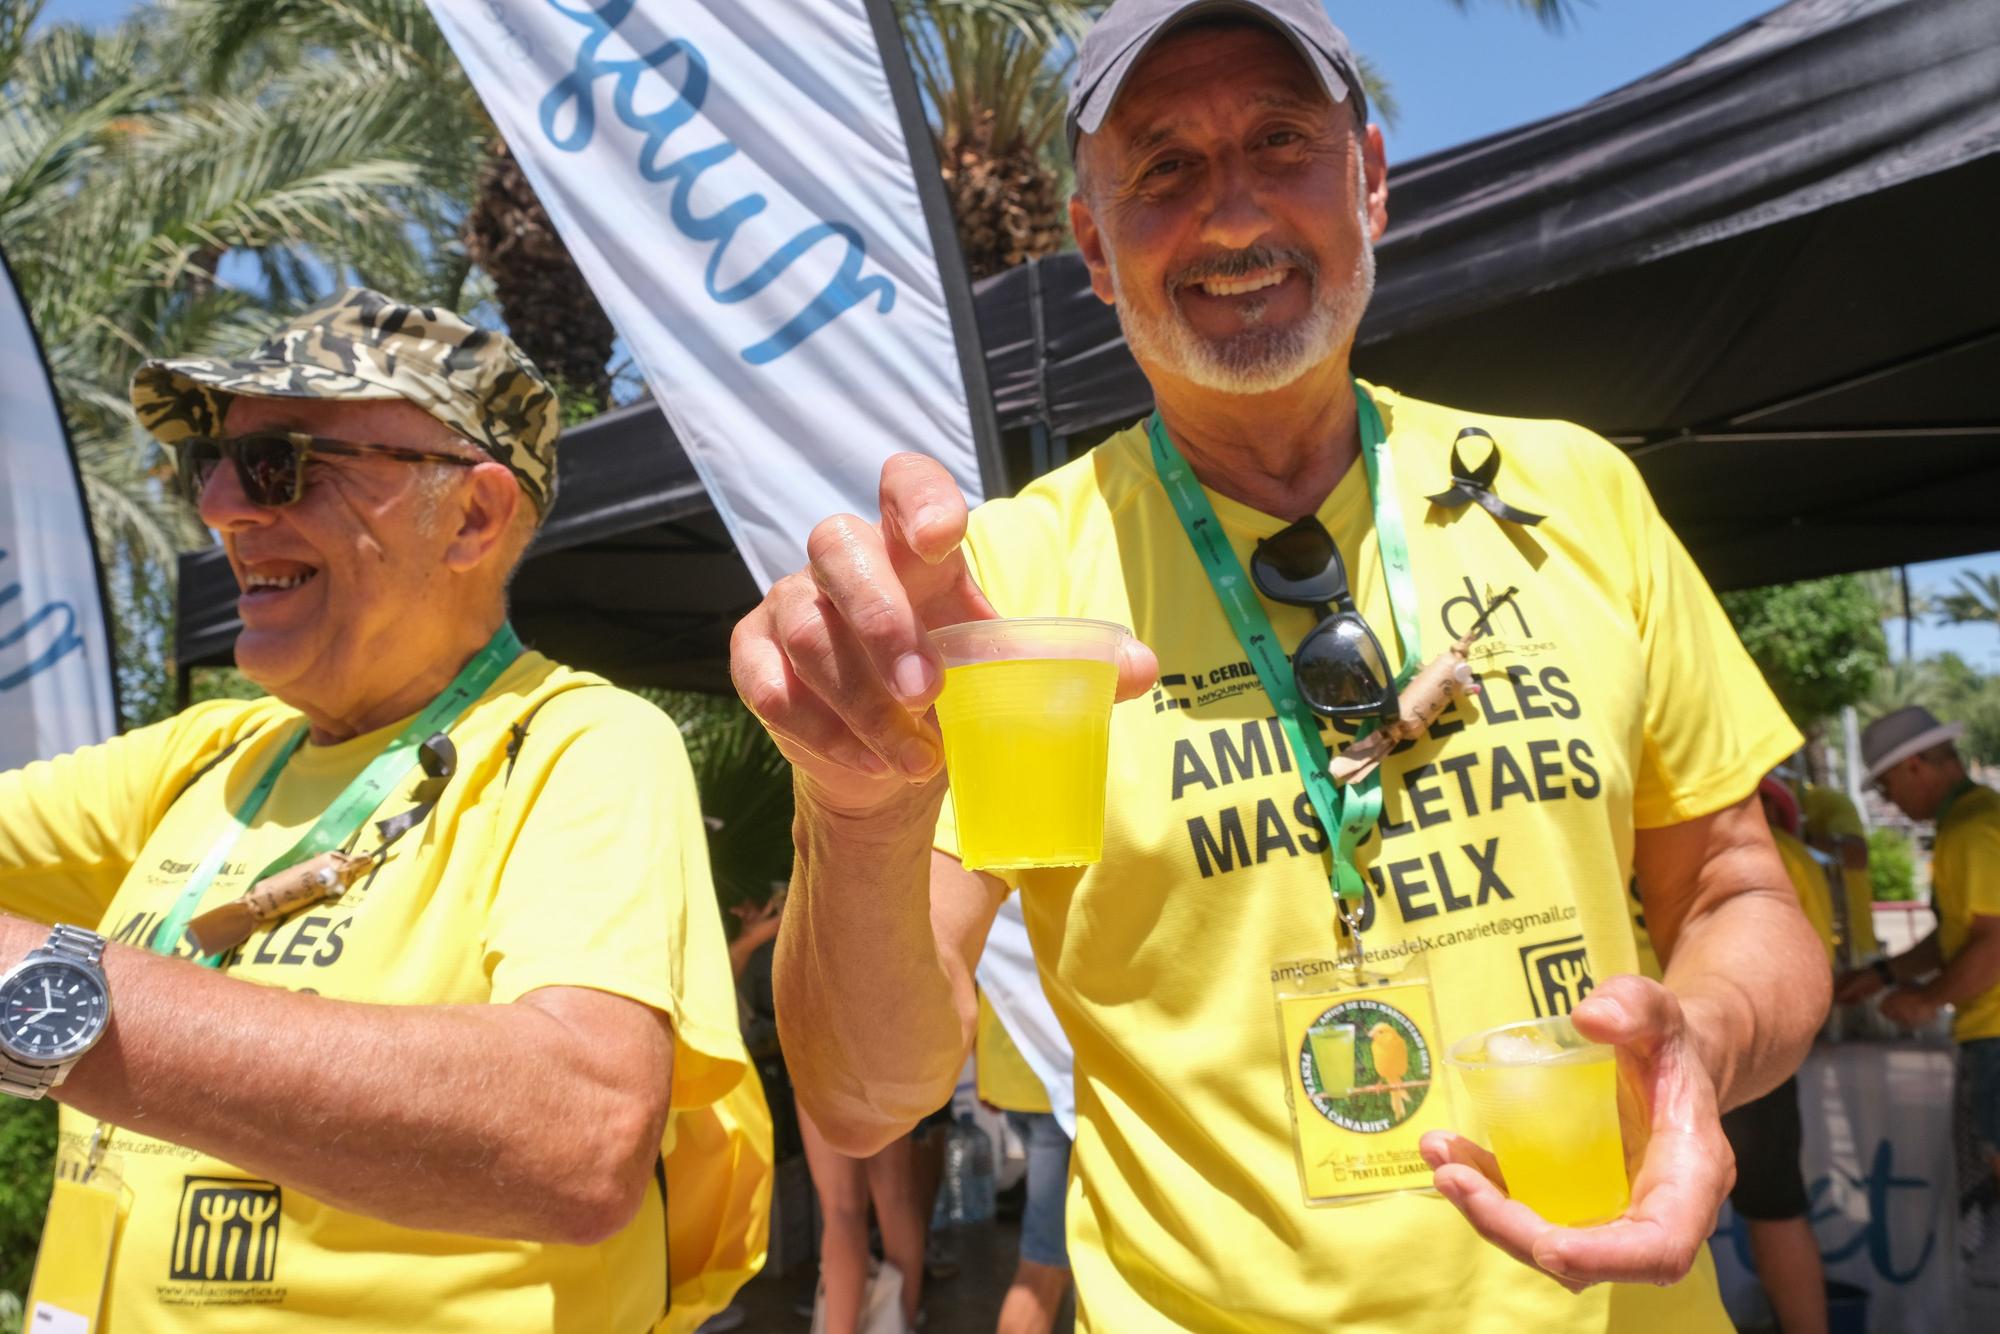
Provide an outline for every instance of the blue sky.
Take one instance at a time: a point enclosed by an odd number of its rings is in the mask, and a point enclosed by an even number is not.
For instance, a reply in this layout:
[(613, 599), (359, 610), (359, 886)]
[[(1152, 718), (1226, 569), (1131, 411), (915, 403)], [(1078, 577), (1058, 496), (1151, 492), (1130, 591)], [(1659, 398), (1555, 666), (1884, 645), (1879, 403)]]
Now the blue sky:
[(95, 25), (116, 21), (121, 15), (136, 7), (128, 0), (50, 0), (43, 12), (43, 21), (72, 21)]
[[(1603, 0), (1579, 4), (1575, 22), (1555, 33), (1525, 18), (1510, 0), (1473, 0), (1464, 13), (1444, 0), (1329, 0), (1328, 9), (1358, 51), (1376, 64), (1401, 106), (1399, 121), (1385, 130), (1391, 161), (1405, 160), (1570, 108), (1654, 70), (1773, 8), (1775, 0)], [(1918, 656), (1949, 649), (1987, 670), (2000, 670), (2000, 628), (1988, 626), (1938, 627), (1919, 623), (1914, 639)], [(1918, 592), (1943, 592), (1962, 568), (2000, 574), (2000, 554), (1912, 567), (1912, 584)], [(44, 19), (109, 23), (135, 7), (130, 0), (50, 0)], [(1901, 623), (1890, 623), (1892, 646), (1901, 653)]]

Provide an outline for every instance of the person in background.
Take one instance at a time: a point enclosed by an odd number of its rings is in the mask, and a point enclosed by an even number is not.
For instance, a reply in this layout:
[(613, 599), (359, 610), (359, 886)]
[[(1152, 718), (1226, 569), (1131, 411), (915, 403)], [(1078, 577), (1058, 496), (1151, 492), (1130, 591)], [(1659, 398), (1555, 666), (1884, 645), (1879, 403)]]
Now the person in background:
[(1072, 1283), (1064, 1229), (1074, 1117), (1073, 1056), (1042, 990), (1017, 894), (1000, 906), (978, 966), (979, 1022), (975, 1040), (975, 1056), (980, 1098), (1003, 1112), (1027, 1152), (1026, 1197), (1016, 1271), (1003, 1298), (996, 1334), (1049, 1334)]
[(1843, 975), (1835, 991), (1840, 1000), (1854, 1003), (1887, 990), (1881, 1002), (1882, 1015), (1909, 1029), (1925, 1028), (1948, 1004), (1956, 1009), (1952, 1032), (1959, 1049), (1958, 1076), (1971, 1123), (1965, 1130), (1993, 1177), (1977, 1186), (1986, 1199), (2000, 1186), (2000, 794), (1970, 778), (1954, 744), (1964, 733), (1963, 723), (1941, 723), (1923, 706), (1910, 706), (1883, 716), (1864, 730), (1861, 747), (1868, 778), (1886, 798), (1913, 820), (1935, 822), (1931, 880), (1938, 928), (1910, 950)]
[[(785, 885), (781, 882), (772, 886), (773, 896), (763, 904), (744, 902), (732, 905), (728, 914), (737, 920), (736, 933), (729, 945), (730, 966), (737, 986), (740, 1025), (748, 1055), (760, 1066), (778, 1047), (770, 975), (772, 946), (779, 929)], [(740, 1300), (733, 1300), (699, 1327), (698, 1334), (727, 1334), (746, 1325), (749, 1313)]]
[[(1793, 1076), (1764, 1096), (1722, 1114), (1722, 1126), (1737, 1160), (1737, 1177), (1728, 1199), (1746, 1223), (1753, 1263), (1782, 1334), (1825, 1334), (1830, 1324), (1822, 1258), (1809, 1218), (1810, 1203), (1802, 1166), (1802, 1125), (1797, 1076)], [(1832, 958), (1834, 942), (1829, 882), (1807, 846), (1798, 839), (1799, 807), (1789, 788), (1773, 774), (1760, 783), (1759, 794), (1780, 858), (1807, 918)]]
[(1874, 928), (1873, 911), (1874, 893), (1869, 868), (1869, 849), (1864, 825), (1854, 801), (1844, 792), (1833, 786), (1808, 784), (1800, 804), (1806, 843), (1836, 858), (1842, 866), (1842, 886), (1847, 907), (1847, 959), (1866, 962), (1882, 954)]

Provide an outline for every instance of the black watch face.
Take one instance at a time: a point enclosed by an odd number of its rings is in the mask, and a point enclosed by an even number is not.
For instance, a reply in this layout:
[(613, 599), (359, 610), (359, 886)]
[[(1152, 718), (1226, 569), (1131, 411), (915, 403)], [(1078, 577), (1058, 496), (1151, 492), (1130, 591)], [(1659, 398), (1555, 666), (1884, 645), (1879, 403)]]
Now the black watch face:
[(23, 1059), (40, 1064), (54, 1064), (83, 1051), (103, 1026), (108, 1012), (106, 992), (96, 977), (73, 964), (49, 961), (29, 964), (0, 987), (0, 1033), (9, 1048)]

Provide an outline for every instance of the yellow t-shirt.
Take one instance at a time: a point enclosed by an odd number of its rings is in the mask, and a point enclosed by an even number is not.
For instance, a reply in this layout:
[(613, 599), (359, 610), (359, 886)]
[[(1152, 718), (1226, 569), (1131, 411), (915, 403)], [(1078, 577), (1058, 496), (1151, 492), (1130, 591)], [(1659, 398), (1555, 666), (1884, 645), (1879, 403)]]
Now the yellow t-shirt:
[[(319, 1319), (358, 1329), (640, 1331), (660, 1322), (671, 1246), (676, 1308), (664, 1329), (691, 1329), (763, 1263), (772, 1155), (768, 1112), (738, 1035), (731, 980), (693, 779), (677, 728), (648, 702), (527, 653), (450, 730), (459, 764), (434, 812), (395, 845), (382, 867), (337, 901), (305, 909), (253, 935), (224, 965), (235, 978), (344, 1000), (412, 1005), (507, 1003), (543, 986), (582, 986), (629, 997), (669, 1015), (676, 1041), (672, 1108), (663, 1145), (673, 1215), (669, 1229), (655, 1189), (630, 1225), (598, 1246), (572, 1247), (406, 1229), (337, 1208), (208, 1156), (119, 1129), (108, 1159), (131, 1190), (131, 1208), (110, 1280), (107, 1332), (251, 1331)], [(272, 757), (303, 720), (276, 700), (211, 703), (101, 745), (0, 776), (0, 907), (38, 919), (91, 925), (113, 939), (142, 947)], [(290, 846), (404, 723), (338, 744), (300, 748), (202, 902), (209, 907), (240, 894), (250, 876)], [(80, 1156), (96, 1122), (64, 1108), (61, 1153)], [(507, 730), (543, 701), (509, 775)], [(408, 810), (417, 771), (377, 814)], [(235, 749), (205, 774), (195, 773), (234, 743)]]
[(996, 1012), (982, 992), (978, 999), (978, 1016), (975, 1037), (975, 1068), (978, 1092), (983, 1101), (1002, 1110), (1029, 1113), (1049, 1113), (1052, 1108), (1046, 1089), (1011, 1038)]
[(1789, 880), (1806, 918), (1821, 940), (1830, 961), (1834, 957), (1836, 946), (1830, 883), (1824, 870), (1815, 859), (1809, 847), (1787, 831), (1772, 826), (1770, 831)]
[(1865, 832), (1858, 810), (1851, 798), (1837, 788), (1816, 784), (1807, 784), (1801, 800), (1801, 812), (1807, 836), (1814, 837), (1864, 836)]
[[(1859, 811), (1850, 797), (1839, 789), (1820, 785), (1807, 785), (1801, 805), (1808, 839), (1865, 838), (1865, 833)], [(1850, 945), (1849, 957), (1856, 960), (1872, 958), (1882, 953), (1873, 925), (1873, 901), (1872, 879), (1867, 868), (1843, 865), (1841, 876), (1847, 908)]]
[[(1322, 834), (1281, 732), (1154, 471), (1141, 427), (973, 515), (967, 546), (977, 579), (1001, 614), (1093, 616), (1130, 625), (1160, 656), (1160, 685), (1113, 712), (1104, 859), (1094, 867), (1014, 873), (1047, 996), (1075, 1048), (1078, 1125), (1067, 1217), (1083, 1327), (1112, 1334), (1168, 1329), (1458, 1331), (1474, 1311), (1481, 1329), (1728, 1331), (1709, 1261), (1677, 1288), (1599, 1287), (1574, 1297), (1484, 1243), (1441, 1197), (1412, 1193), (1329, 1210), (1305, 1207), (1291, 1143), (1271, 986), (1275, 967), (1336, 951)], [(1628, 894), (1635, 829), (1681, 822), (1739, 801), (1798, 740), (1628, 460), (1574, 425), (1480, 417), (1378, 390), (1413, 558), (1426, 660), (1471, 626), (1498, 592), (1519, 585), (1472, 656), (1484, 686), (1384, 764), (1382, 821), (1360, 846), (1367, 948), (1378, 958), (1427, 953), (1444, 1039), (1571, 1006), (1596, 980), (1636, 968)], [(1317, 512), (1341, 548), (1362, 613), (1394, 645), (1364, 468), (1354, 466)], [(1500, 494), (1549, 518), (1534, 529), (1502, 524), (1477, 506), (1440, 510), (1424, 498), (1446, 488), (1453, 437), (1477, 423), (1505, 450)], [(1238, 557), (1286, 523), (1210, 493)], [(1277, 636), (1294, 646), (1315, 623), (1307, 610), (1267, 604)], [(955, 856), (956, 829), (948, 803), (936, 842)]]
[[(2000, 916), (2000, 793), (1975, 785), (1960, 794), (1937, 829), (1932, 858), (1933, 903), (1939, 919), (1939, 941), (1945, 961), (1950, 962), (1965, 945), (1974, 915)], [(1953, 1037), (1960, 1042), (2000, 1036), (2000, 984), (1957, 1006)]]

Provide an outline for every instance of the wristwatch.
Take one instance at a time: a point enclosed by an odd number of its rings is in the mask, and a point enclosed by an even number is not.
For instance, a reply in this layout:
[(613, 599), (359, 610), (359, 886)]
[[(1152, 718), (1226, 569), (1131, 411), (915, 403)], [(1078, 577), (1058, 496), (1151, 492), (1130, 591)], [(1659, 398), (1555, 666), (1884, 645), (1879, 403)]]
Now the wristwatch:
[(108, 1025), (110, 1009), (108, 986), (100, 963), (106, 940), (96, 933), (69, 925), (56, 925), (45, 942), (0, 977), (0, 1093), (26, 1099), (39, 1099), (62, 1081), (73, 1065), (100, 1039)]

